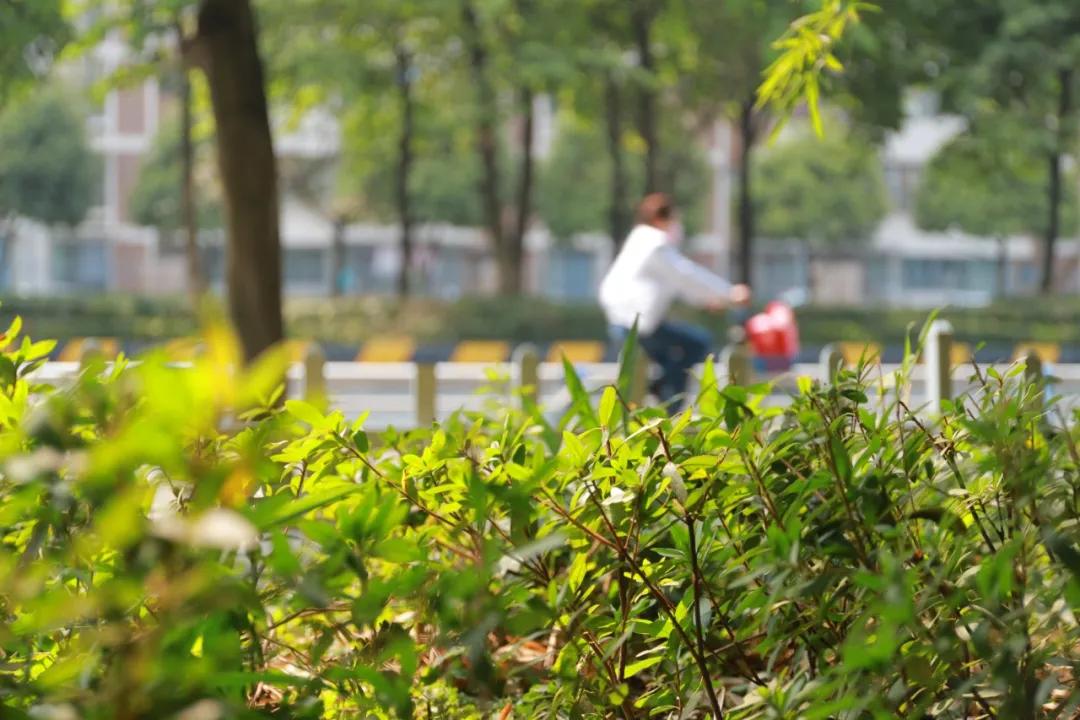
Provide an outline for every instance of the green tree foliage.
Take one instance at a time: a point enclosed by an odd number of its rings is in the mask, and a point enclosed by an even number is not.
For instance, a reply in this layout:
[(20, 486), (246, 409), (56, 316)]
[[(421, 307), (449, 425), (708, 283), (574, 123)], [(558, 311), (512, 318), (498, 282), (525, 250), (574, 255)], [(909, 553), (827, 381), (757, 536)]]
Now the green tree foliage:
[(63, 17), (63, 2), (59, 0), (0, 0), (0, 109), (4, 108), (9, 94), (30, 81), (43, 77), (52, 64), (57, 54), (69, 38), (71, 32)]
[[(179, 124), (175, 122), (167, 122), (161, 126), (148, 154), (142, 162), (137, 183), (129, 202), (132, 216), (136, 222), (168, 232), (175, 232), (183, 227), (184, 221), (181, 204), (182, 193), (181, 141)], [(195, 189), (198, 225), (204, 229), (218, 229), (222, 227), (219, 183), (210, 164), (207, 143), (196, 143)]]
[[(1002, 142), (1004, 134), (990, 139), (969, 132), (957, 138), (944, 147), (925, 169), (919, 188), (916, 203), (916, 220), (925, 229), (942, 231), (955, 228), (970, 234), (988, 237), (1002, 237), (1016, 235), (1041, 235), (1045, 233), (1048, 215), (1045, 168), (1041, 162), (1015, 143)], [(1076, 228), (1078, 220), (1076, 192), (1068, 192), (1065, 197), (1063, 212), (1064, 226)], [(1066, 181), (1070, 187), (1075, 187), (1075, 174)]]
[[(896, 46), (899, 53), (911, 55), (905, 76), (908, 82), (923, 82), (942, 91), (947, 109), (964, 114), (977, 128), (1006, 118), (1008, 126), (1019, 132), (1005, 142), (1010, 145), (1021, 145), (1043, 169), (1046, 219), (1041, 225), (1044, 247), (1041, 286), (1045, 293), (1053, 289), (1057, 237), (1075, 231), (1066, 222), (1064, 200), (1071, 191), (1063, 177), (1071, 156), (1075, 158), (1080, 122), (1080, 74), (1075, 70), (1080, 62), (1080, 5), (1070, 0), (1049, 0), (1045, 2), (1018, 2), (1010, 0), (942, 5), (931, 0), (906, 0), (886, 6), (885, 13), (897, 16), (891, 27), (902, 32), (881, 32), (883, 45), (892, 43), (888, 38), (904, 38)], [(877, 80), (873, 72), (861, 74), (864, 79)]]
[(823, 132), (820, 108), (823, 78), (827, 72), (838, 73), (844, 69), (836, 54), (836, 48), (853, 26), (859, 23), (863, 14), (877, 9), (876, 5), (858, 0), (822, 0), (818, 8), (793, 21), (785, 34), (773, 44), (779, 54), (766, 69), (757, 94), (759, 106), (772, 106), (782, 119), (786, 119), (800, 103), (805, 102), (809, 110), (813, 128), (820, 136)]
[[(607, 228), (610, 199), (608, 181), (611, 170), (611, 160), (601, 129), (590, 119), (568, 113), (560, 116), (556, 138), (551, 156), (541, 169), (537, 200), (538, 214), (556, 237), (566, 239), (578, 233), (604, 232)], [(696, 233), (703, 227), (706, 201), (710, 184), (710, 170), (698, 151), (696, 141), (688, 140), (686, 131), (678, 132), (670, 121), (662, 126), (657, 171), (659, 187), (672, 194), (682, 211), (687, 232)], [(627, 141), (626, 156), (632, 161), (627, 165), (626, 180), (630, 198), (640, 198), (645, 191), (641, 145)]]
[(763, 154), (753, 170), (757, 188), (756, 207), (762, 235), (775, 238), (788, 238), (833, 244), (866, 241), (887, 211), (887, 198), (882, 167), (876, 148), (852, 134), (845, 136), (838, 127), (833, 129), (821, 139), (803, 134), (789, 140), (782, 140)]
[(87, 145), (83, 116), (71, 99), (72, 93), (64, 88), (54, 86), (41, 89), (0, 114), (0, 204), (0, 219), (23, 216), (48, 224), (76, 225), (81, 222), (94, 200), (99, 180), (99, 164)]
[[(270, 38), (277, 73), (276, 94), (302, 113), (312, 101), (330, 102), (344, 119), (340, 156), (333, 165), (321, 205), (342, 226), (346, 220), (364, 216), (396, 221), (399, 227), (399, 244), (402, 260), (397, 290), (403, 295), (410, 293), (413, 228), (416, 222), (465, 220), (476, 225), (481, 216), (469, 212), (476, 186), (467, 187), (468, 178), (460, 174), (449, 186), (431, 184), (446, 157), (441, 146), (445, 107), (457, 109), (464, 84), (448, 65), (447, 48), (457, 21), (453, 6), (428, 0), (389, 1), (358, 4), (339, 0), (307, 0), (297, 3), (276, 3), (269, 10)], [(339, 26), (328, 29), (324, 20), (328, 14), (338, 18)], [(344, 252), (340, 236), (335, 243), (335, 256)], [(467, 124), (467, 114), (457, 113), (458, 124)], [(454, 159), (463, 160), (468, 151), (465, 147)], [(439, 98), (457, 95), (449, 104)], [(427, 137), (434, 128), (437, 138)], [(344, 64), (350, 72), (339, 72)]]
[[(480, 199), (477, 190), (479, 168), (467, 129), (460, 125), (461, 117), (449, 98), (441, 98), (441, 88), (429, 85), (436, 78), (429, 78), (428, 82), (422, 79), (418, 97), (422, 105), (416, 121), (415, 141), (415, 157), (409, 176), (413, 218), (420, 223), (447, 223), (468, 226), (481, 225)], [(396, 137), (399, 117), (396, 109), (386, 103), (377, 94), (356, 99), (344, 114), (343, 143), (338, 192), (344, 196), (357, 198), (365, 216), (389, 222), (397, 218), (397, 200), (394, 183), (398, 172), (395, 143), (376, 140)]]
[[(672, 7), (680, 9), (682, 57), (679, 87), (683, 103), (707, 127), (721, 118), (729, 120), (736, 135), (738, 151), (733, 154), (737, 199), (735, 213), (736, 234), (732, 246), (732, 267), (736, 278), (749, 281), (753, 276), (754, 240), (758, 235), (754, 207), (755, 188), (751, 172), (755, 154), (770, 125), (781, 126), (789, 109), (760, 101), (758, 91), (765, 71), (780, 53), (773, 40), (786, 32), (798, 16), (802, 4), (783, 0), (739, 0), (717, 4), (706, 0), (683, 0)], [(777, 108), (780, 112), (779, 123), (775, 117)]]
[(778, 53), (772, 44), (798, 16), (798, 5), (786, 0), (738, 0), (726, 3), (713, 3), (706, 0), (678, 0), (670, 4), (670, 20), (664, 27), (674, 48), (673, 62), (680, 73), (677, 87), (683, 105), (705, 121), (723, 117), (736, 121), (746, 105), (754, 107), (764, 70)]
[(567, 239), (578, 233), (602, 232), (608, 228), (610, 159), (599, 128), (578, 116), (567, 113), (560, 116), (558, 135), (550, 157), (541, 169), (537, 200), (537, 209), (542, 220), (557, 238)]

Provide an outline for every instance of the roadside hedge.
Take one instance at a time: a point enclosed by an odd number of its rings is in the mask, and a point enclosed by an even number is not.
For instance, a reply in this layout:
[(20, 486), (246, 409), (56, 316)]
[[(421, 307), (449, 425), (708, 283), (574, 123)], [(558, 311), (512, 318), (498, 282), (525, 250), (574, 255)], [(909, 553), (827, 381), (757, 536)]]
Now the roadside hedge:
[[(285, 305), (289, 335), (331, 343), (358, 345), (377, 335), (408, 335), (420, 342), (449, 342), (465, 339), (503, 339), (515, 342), (545, 343), (557, 340), (606, 338), (605, 322), (594, 304), (558, 304), (535, 298), (518, 299), (468, 298), (453, 302), (417, 299), (403, 304), (389, 298), (367, 297), (337, 299), (292, 299)], [(0, 323), (20, 315), (34, 334), (64, 340), (74, 337), (113, 337), (136, 341), (165, 339), (190, 335), (198, 330), (197, 319), (182, 301), (113, 296), (63, 299), (4, 298), (0, 304)], [(953, 323), (959, 340), (1009, 345), (1030, 340), (1080, 346), (1080, 301), (1025, 298), (983, 308), (946, 307), (941, 312)], [(909, 332), (925, 319), (925, 310), (805, 307), (797, 311), (803, 343), (812, 347), (839, 340), (865, 340), (901, 346)], [(705, 315), (682, 309), (680, 316), (702, 323), (722, 339), (730, 319), (724, 316)]]

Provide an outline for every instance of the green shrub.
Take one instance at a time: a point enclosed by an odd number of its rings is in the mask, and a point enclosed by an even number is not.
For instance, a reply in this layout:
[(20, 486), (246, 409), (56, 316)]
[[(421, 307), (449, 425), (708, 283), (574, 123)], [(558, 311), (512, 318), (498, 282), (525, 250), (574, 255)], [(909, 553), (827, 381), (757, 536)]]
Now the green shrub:
[(356, 421), (296, 400), (277, 410), (284, 358), (276, 354), (244, 373), (236, 369), (238, 353), (227, 332), (210, 329), (207, 354), (190, 370), (170, 368), (158, 358), (130, 367), (89, 367), (70, 385), (49, 389), (31, 376), (49, 346), (24, 341), (0, 360), (0, 698), (6, 717), (149, 718), (254, 718), (707, 717), (711, 710), (730, 718), (1051, 717), (1044, 704), (1075, 705), (1080, 515), (1076, 428), (1055, 429), (1023, 372), (979, 374), (978, 389), (933, 422), (872, 391), (856, 371), (825, 388), (804, 380), (788, 408), (764, 408), (765, 388), (718, 387), (709, 368), (694, 413), (668, 419), (654, 410), (626, 409), (612, 387), (594, 404), (571, 374), (574, 409), (554, 427), (524, 398), (524, 409), (459, 415), (437, 428), (372, 436)]
[[(508, 299), (471, 297), (449, 302), (419, 298), (403, 304), (390, 297), (352, 297), (335, 300), (293, 298), (286, 305), (286, 323), (290, 336), (357, 346), (378, 335), (408, 335), (423, 343), (453, 342), (464, 339), (503, 339), (513, 342), (545, 343), (560, 340), (605, 340), (607, 333), (601, 310), (593, 303), (563, 304), (535, 298)], [(33, 335), (67, 340), (73, 337), (112, 337), (135, 341), (155, 341), (190, 335), (198, 331), (198, 322), (183, 300), (139, 298), (120, 296), (71, 298), (8, 298), (0, 306), (0, 324), (20, 315)], [(1032, 340), (1080, 346), (1080, 324), (1075, 322), (1079, 306), (1074, 299), (1041, 299), (1032, 301), (1003, 303), (985, 308), (947, 308), (945, 313), (954, 326), (958, 339), (974, 344), (981, 342), (1008, 345)], [(921, 324), (926, 312), (912, 309), (803, 307), (797, 311), (803, 345), (813, 348), (839, 340), (867, 340), (902, 346), (912, 327)], [(679, 309), (678, 316), (704, 325), (721, 341), (730, 321), (726, 316)]]

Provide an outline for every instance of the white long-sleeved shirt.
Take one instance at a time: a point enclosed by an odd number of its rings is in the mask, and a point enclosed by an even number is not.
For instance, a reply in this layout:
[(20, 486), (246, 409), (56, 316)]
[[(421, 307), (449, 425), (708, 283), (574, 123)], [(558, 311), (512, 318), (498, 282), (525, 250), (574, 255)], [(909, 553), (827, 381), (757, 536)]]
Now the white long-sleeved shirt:
[(637, 225), (630, 234), (601, 284), (600, 291), (600, 303), (610, 324), (628, 328), (637, 322), (639, 332), (644, 335), (652, 334), (662, 322), (671, 304), (678, 298), (695, 306), (727, 301), (732, 285), (726, 280), (684, 256), (669, 240), (666, 231), (647, 225)]

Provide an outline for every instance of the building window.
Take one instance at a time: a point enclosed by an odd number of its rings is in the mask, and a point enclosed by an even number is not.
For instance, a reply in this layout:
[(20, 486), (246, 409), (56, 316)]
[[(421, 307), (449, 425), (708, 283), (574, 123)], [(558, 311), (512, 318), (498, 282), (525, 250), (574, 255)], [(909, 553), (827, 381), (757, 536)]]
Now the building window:
[(224, 248), (219, 245), (211, 245), (202, 247), (202, 269), (208, 281), (215, 283), (224, 282), (225, 270)]
[(470, 259), (468, 250), (452, 247), (441, 247), (433, 245), (426, 247), (424, 260), (421, 264), (421, 282), (423, 287), (419, 289), (431, 296), (446, 299), (453, 299), (461, 296), (464, 288), (470, 287), (471, 282), (468, 276), (468, 269), (478, 261)]
[(325, 251), (321, 249), (286, 249), (284, 255), (284, 275), (287, 283), (304, 284), (308, 285), (326, 282), (325, 269)]
[(373, 251), (371, 247), (365, 246), (348, 246), (345, 250), (345, 267), (338, 270), (343, 294), (356, 294), (369, 291), (372, 285), (372, 278), (371, 269), (373, 258)]
[(1037, 287), (1038, 282), (1039, 270), (1034, 262), (1022, 262), (1015, 266), (1014, 277), (1014, 287), (1021, 291), (1027, 291), (1032, 290)]
[(903, 261), (903, 284), (906, 289), (929, 290), (993, 290), (996, 282), (996, 266), (993, 261), (979, 260), (948, 260), (908, 259)]
[(105, 289), (107, 282), (107, 249), (102, 241), (86, 241), (82, 242), (61, 242), (53, 245), (53, 279), (60, 284), (76, 288), (95, 289)]
[(808, 276), (807, 259), (804, 253), (790, 253), (784, 252), (766, 253), (755, 253), (756, 259), (754, 266), (754, 283), (755, 293), (759, 293), (763, 297), (774, 297), (793, 290), (805, 289), (808, 284)]
[(875, 257), (867, 260), (866, 273), (866, 292), (869, 297), (880, 300), (889, 298), (891, 287), (890, 271), (888, 259), (880, 257)]
[(549, 291), (554, 297), (570, 300), (581, 300), (593, 297), (595, 291), (593, 276), (594, 264), (593, 255), (576, 249), (555, 247), (550, 250), (550, 274), (548, 280)]
[(890, 163), (885, 166), (885, 179), (887, 188), (892, 205), (897, 209), (903, 211), (910, 211), (914, 209), (918, 190), (919, 176), (919, 171), (917, 167), (901, 164), (894, 164)]

